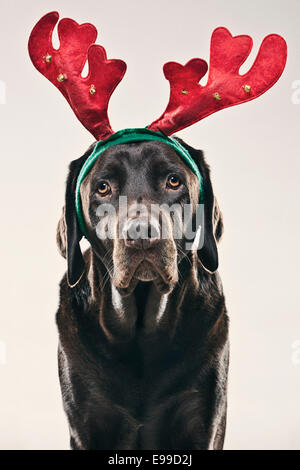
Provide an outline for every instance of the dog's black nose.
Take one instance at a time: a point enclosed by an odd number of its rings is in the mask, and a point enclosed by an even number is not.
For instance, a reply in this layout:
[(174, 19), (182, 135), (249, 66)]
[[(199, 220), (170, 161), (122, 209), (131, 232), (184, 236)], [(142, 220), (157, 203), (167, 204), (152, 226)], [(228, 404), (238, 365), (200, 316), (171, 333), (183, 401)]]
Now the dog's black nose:
[(126, 246), (138, 249), (143, 249), (145, 250), (150, 248), (157, 244), (160, 238), (160, 230), (158, 224), (154, 223), (149, 223), (147, 219), (135, 218), (127, 221), (124, 227), (123, 232), (124, 237)]

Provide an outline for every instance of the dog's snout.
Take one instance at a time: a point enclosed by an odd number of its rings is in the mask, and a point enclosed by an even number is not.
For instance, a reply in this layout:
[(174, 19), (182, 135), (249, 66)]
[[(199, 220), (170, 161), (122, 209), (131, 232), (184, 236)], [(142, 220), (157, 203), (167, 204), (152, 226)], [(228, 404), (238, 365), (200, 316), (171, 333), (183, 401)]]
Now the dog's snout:
[(160, 238), (160, 231), (158, 223), (154, 222), (149, 223), (147, 219), (139, 218), (135, 218), (127, 221), (124, 226), (123, 230), (123, 234), (126, 246), (139, 249), (148, 249), (152, 247), (157, 244)]

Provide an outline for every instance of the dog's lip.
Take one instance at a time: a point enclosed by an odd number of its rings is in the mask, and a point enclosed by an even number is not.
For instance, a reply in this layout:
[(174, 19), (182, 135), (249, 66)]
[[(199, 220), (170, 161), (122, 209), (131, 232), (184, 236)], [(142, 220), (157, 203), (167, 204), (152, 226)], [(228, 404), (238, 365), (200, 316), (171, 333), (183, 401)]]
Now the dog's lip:
[(140, 280), (138, 276), (135, 278), (135, 274), (140, 265), (145, 261), (150, 264), (153, 270), (157, 275), (156, 277), (148, 280), (149, 281), (157, 282), (162, 281), (160, 282), (167, 286), (174, 286), (178, 280), (178, 272), (173, 271), (176, 267), (164, 269), (164, 264), (160, 265), (161, 259), (157, 255), (154, 249), (144, 250), (134, 250), (128, 247), (127, 256), (130, 254), (131, 261), (121, 277), (115, 275), (118, 273), (114, 273), (113, 278), (113, 282), (116, 287), (120, 289), (128, 289), (134, 280), (135, 281)]
[(159, 278), (161, 278), (164, 283), (167, 284), (175, 284), (177, 281), (176, 274), (175, 276), (170, 274), (169, 274), (160, 267), (159, 263), (155, 264), (154, 265), (155, 262), (147, 259), (151, 265), (152, 265), (155, 272), (157, 272)]
[[(130, 273), (130, 274), (124, 277), (123, 277), (121, 281), (117, 282), (116, 287), (123, 289), (128, 289), (134, 279), (136, 281), (140, 280), (138, 275), (137, 277), (136, 274), (138, 270), (144, 262), (146, 262), (156, 275), (155, 278), (148, 279), (150, 281), (157, 281), (161, 276), (160, 272), (159, 271), (155, 265), (154, 262), (152, 262), (144, 256), (145, 257), (141, 258), (134, 268)], [(161, 280), (165, 281), (165, 278)], [(146, 282), (148, 280), (146, 279), (145, 279)]]
[[(153, 263), (150, 261), (145, 257), (137, 266), (132, 276), (140, 280), (147, 281), (151, 281), (156, 279), (160, 275), (159, 274)], [(141, 278), (141, 274), (143, 273), (139, 273), (140, 268), (141, 269), (146, 269), (146, 274), (142, 280)], [(147, 275), (147, 269), (149, 270), (148, 273), (150, 275)], [(150, 274), (154, 274), (154, 278), (152, 275)]]
[(137, 270), (143, 262), (145, 262), (149, 263), (149, 264), (153, 270), (157, 275), (155, 279), (152, 280), (158, 280), (156, 279), (161, 278), (164, 283), (167, 284), (172, 284), (176, 282), (176, 276), (173, 276), (164, 272), (164, 270), (160, 268), (159, 263), (155, 263), (155, 260), (149, 259), (145, 254), (144, 258), (139, 262), (134, 271), (132, 277), (135, 277), (135, 274)]
[(128, 288), (133, 278), (134, 279), (139, 279), (139, 277), (135, 275), (137, 271), (143, 262), (147, 262), (151, 267), (153, 270), (153, 272), (157, 274), (155, 278), (149, 279), (149, 281), (159, 281), (159, 279), (164, 283), (162, 284), (171, 285), (172, 285), (176, 283), (176, 276), (171, 276), (173, 275), (168, 274), (161, 269), (160, 269), (158, 265), (153, 262), (145, 257), (138, 263), (136, 267), (133, 271), (131, 275), (126, 279), (126, 282), (122, 281), (122, 287), (127, 288)]

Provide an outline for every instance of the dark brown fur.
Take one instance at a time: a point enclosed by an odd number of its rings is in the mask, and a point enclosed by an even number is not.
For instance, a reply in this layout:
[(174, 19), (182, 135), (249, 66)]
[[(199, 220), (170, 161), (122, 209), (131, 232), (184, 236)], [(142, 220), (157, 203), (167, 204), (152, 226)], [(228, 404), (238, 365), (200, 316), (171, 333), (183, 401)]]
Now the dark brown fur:
[[(100, 242), (95, 236), (92, 207), (95, 201), (95, 183), (103, 168), (114, 160), (116, 167), (114, 171), (119, 175), (118, 186), (130, 199), (141, 198), (146, 204), (153, 200), (170, 202), (169, 198), (177, 198), (180, 203), (195, 202), (196, 177), (172, 150), (162, 143), (127, 144), (120, 149), (113, 148), (100, 158), (82, 187), (84, 212), (92, 245), (82, 257), (79, 245), (81, 234), (74, 212), (74, 191), (77, 176), (91, 149), (82, 157), (71, 164), (67, 185), (65, 210), (58, 228), (58, 244), (61, 254), (68, 258), (68, 273), (61, 282), (57, 323), (59, 331), (59, 372), (64, 408), (69, 421), (72, 449), (222, 449), (226, 422), (226, 401), (228, 358), (228, 321), (220, 277), (215, 270), (217, 266), (216, 242), (221, 236), (223, 228), (222, 218), (212, 191), (208, 167), (201, 152), (186, 145), (198, 165), (204, 180), (205, 210), (205, 246), (197, 252), (185, 252), (180, 242), (171, 239), (153, 248), (141, 262), (139, 251), (132, 251), (121, 241)], [(176, 165), (185, 178), (186, 186), (180, 194), (167, 193), (155, 187), (162, 167), (169, 164)], [(157, 317), (163, 295), (168, 295), (167, 303), (159, 322)], [(110, 265), (121, 265), (117, 277), (112, 274)], [(122, 316), (114, 303), (114, 295), (119, 295)], [(176, 268), (172, 264), (171, 254), (175, 248), (177, 255)], [(139, 264), (146, 269), (135, 276), (134, 271)], [(129, 154), (121, 162), (120, 150)], [(149, 277), (149, 282), (138, 280), (145, 275)], [(151, 168), (157, 159), (157, 171)], [(143, 169), (139, 163), (140, 158), (144, 158)]]

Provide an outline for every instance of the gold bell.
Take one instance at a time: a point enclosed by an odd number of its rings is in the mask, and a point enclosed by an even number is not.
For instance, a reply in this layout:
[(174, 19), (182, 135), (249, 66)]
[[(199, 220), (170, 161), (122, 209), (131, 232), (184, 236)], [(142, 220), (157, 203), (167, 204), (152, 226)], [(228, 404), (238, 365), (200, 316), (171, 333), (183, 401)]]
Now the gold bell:
[(67, 78), (65, 74), (61, 73), (57, 76), (57, 80), (60, 82), (64, 82)]
[(92, 84), (90, 87), (89, 91), (91, 95), (95, 95), (96, 91), (96, 89), (94, 85)]
[(52, 61), (52, 57), (48, 52), (45, 57), (44, 56), (45, 62), (50, 63)]
[(184, 89), (182, 89), (181, 92), (182, 94), (187, 95), (188, 95), (188, 91)]
[(246, 93), (250, 93), (251, 89), (251, 86), (247, 84), (242, 86), (244, 87), (243, 88)]
[(221, 99), (221, 95), (220, 97), (219, 92), (218, 94), (217, 92), (213, 94), (213, 98), (217, 101), (220, 101)]

